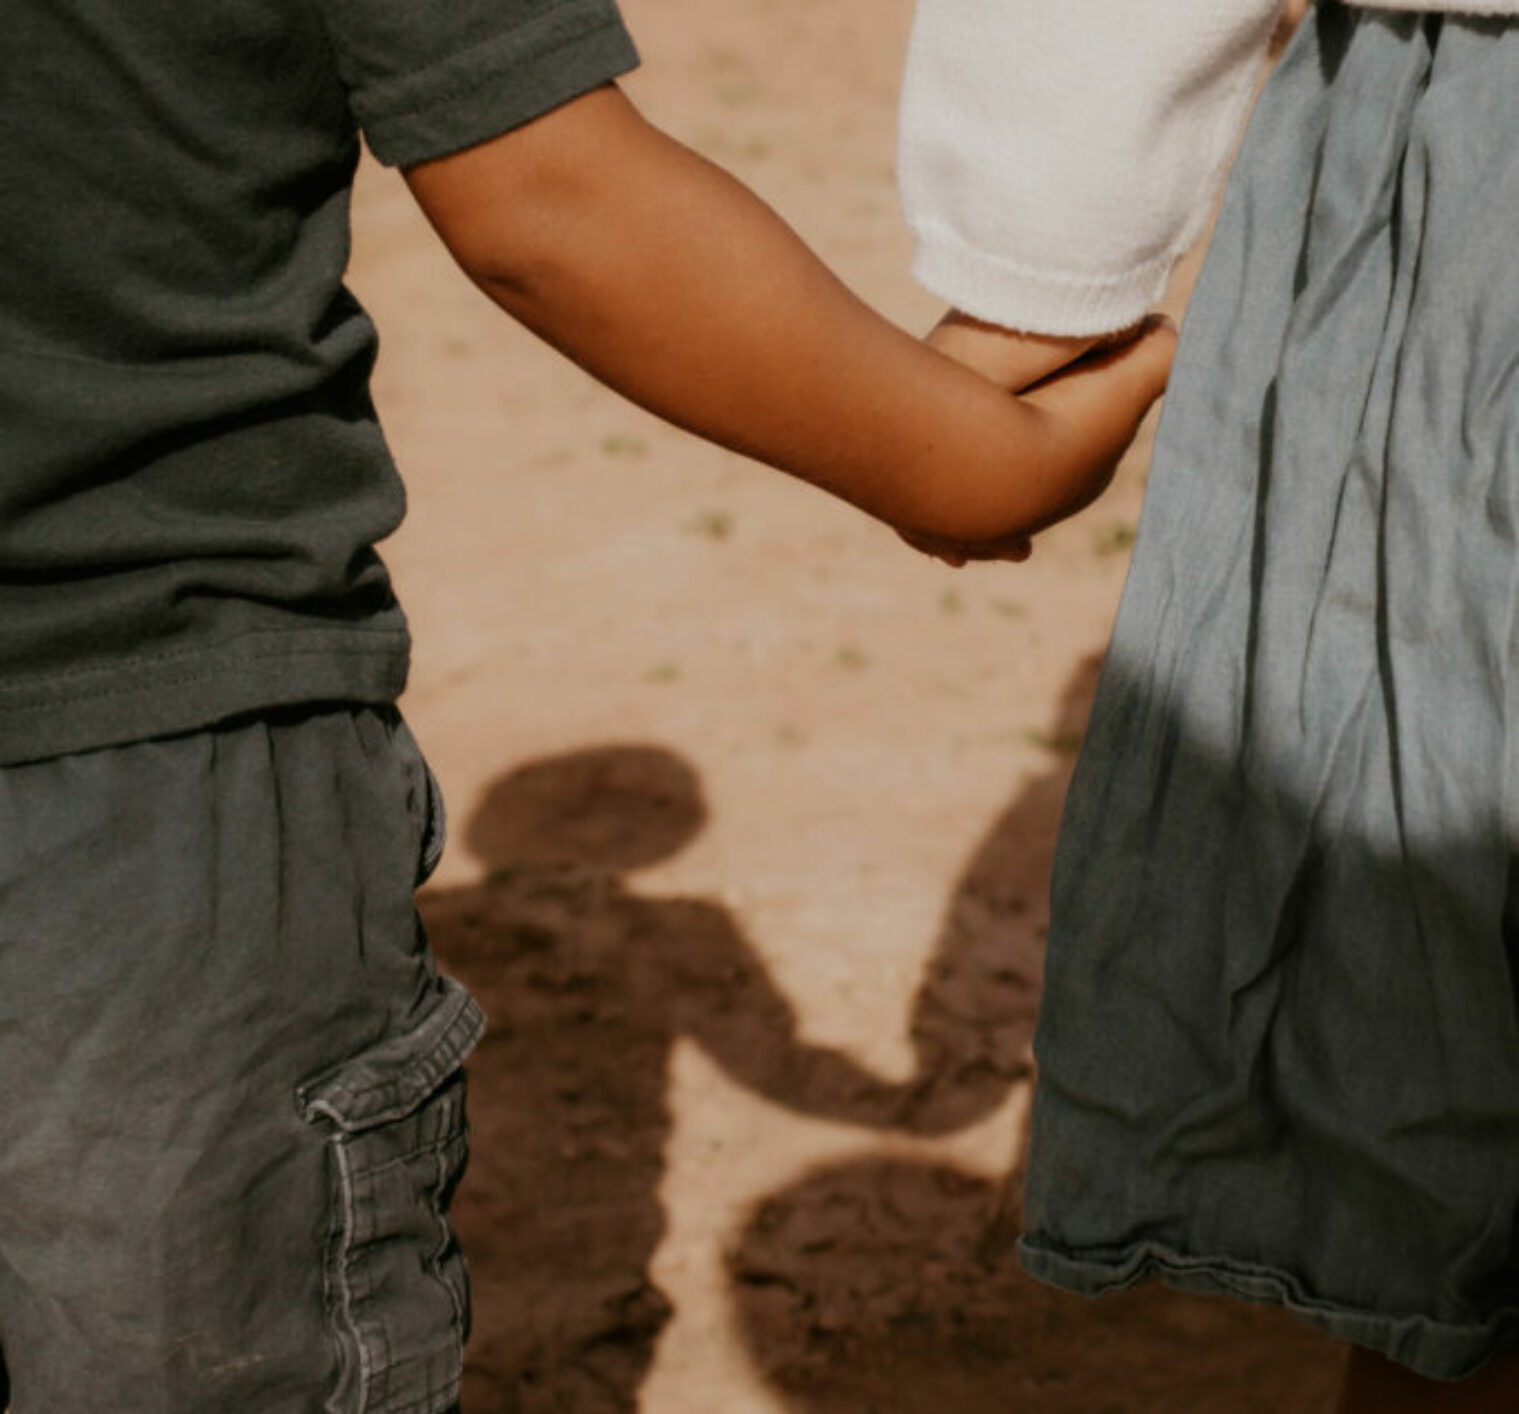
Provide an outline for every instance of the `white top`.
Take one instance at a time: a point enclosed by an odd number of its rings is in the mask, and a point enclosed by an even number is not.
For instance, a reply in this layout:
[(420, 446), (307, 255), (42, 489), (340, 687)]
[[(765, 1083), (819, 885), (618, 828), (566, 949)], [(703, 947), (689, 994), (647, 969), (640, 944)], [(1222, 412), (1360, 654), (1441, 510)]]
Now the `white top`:
[[(1131, 326), (1159, 299), (1174, 264), (1198, 236), (1236, 138), (1276, 19), (1280, 0), (918, 0), (901, 101), (899, 178), (906, 219), (918, 242), (913, 272), (926, 288), (974, 317), (1006, 327), (1050, 334), (1096, 334)], [(1519, 15), (1519, 0), (1380, 0), (1379, 7)]]

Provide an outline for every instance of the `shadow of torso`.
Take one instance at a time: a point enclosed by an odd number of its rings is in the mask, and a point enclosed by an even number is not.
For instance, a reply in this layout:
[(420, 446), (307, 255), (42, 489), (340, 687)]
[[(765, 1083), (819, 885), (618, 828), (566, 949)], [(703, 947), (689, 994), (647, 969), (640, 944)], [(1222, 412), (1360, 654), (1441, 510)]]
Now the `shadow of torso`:
[(631, 1414), (670, 1306), (647, 1273), (665, 1226), (658, 1195), (671, 1120), (666, 1093), (671, 1050), (678, 1038), (691, 1037), (737, 1084), (801, 1113), (877, 1128), (904, 1124), (922, 1103), (918, 1089), (880, 1081), (841, 1053), (799, 1039), (794, 1014), (730, 913), (711, 901), (641, 896), (624, 883), (623, 872), (670, 856), (699, 831), (706, 812), (695, 773), (679, 757), (655, 747), (613, 745), (534, 762), (498, 780), (467, 825), (466, 844), (488, 872), (481, 884), (421, 894), (418, 911), (440, 961), (484, 1005), (490, 1027), (469, 1065), (472, 1160), (452, 1214), (470, 1264), (477, 1321), (467, 1360), (465, 1406), (473, 1414)]
[(647, 968), (630, 961), (639, 910), (614, 881), (584, 870), (537, 870), (422, 900), (423, 918), (441, 961), (480, 1000), (492, 1022), (470, 1066), (472, 1133), (470, 1174), (455, 1203), (454, 1219), (469, 1258), (476, 1310), (489, 1314), (471, 1342), (465, 1407), (485, 1411), (631, 1411), (669, 1307), (646, 1273), (664, 1226), (657, 1195), (668, 1120), (663, 1083), (674, 1026)]

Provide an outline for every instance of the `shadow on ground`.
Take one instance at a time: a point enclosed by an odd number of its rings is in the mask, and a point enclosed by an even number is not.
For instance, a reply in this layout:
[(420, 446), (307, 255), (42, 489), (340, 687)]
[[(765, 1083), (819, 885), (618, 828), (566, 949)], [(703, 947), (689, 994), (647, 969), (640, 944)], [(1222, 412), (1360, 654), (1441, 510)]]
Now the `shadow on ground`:
[[(622, 876), (683, 849), (707, 819), (700, 783), (687, 762), (661, 747), (619, 744), (537, 761), (498, 780), (467, 825), (463, 843), (488, 871), (481, 885), (422, 894), (419, 907), (440, 959), (486, 1006), (491, 1026), (470, 1064), (473, 1160), (454, 1213), (471, 1266), (476, 1316), (466, 1373), (465, 1414), (632, 1414), (670, 1306), (647, 1272), (665, 1225), (658, 1194), (670, 1121), (665, 1092), (669, 1054), (677, 1038), (692, 1037), (738, 1083), (792, 1110), (871, 1129), (945, 1135), (989, 1115), (1028, 1072), (1041, 969), (1047, 882), (1060, 806), (1095, 682), (1095, 662), (1074, 675), (1046, 737), (1053, 767), (1026, 784), (988, 832), (953, 891), (913, 1012), (914, 1079), (888, 1085), (839, 1053), (800, 1042), (793, 1013), (732, 916), (707, 900), (640, 897)], [(729, 1253), (736, 1321), (766, 1379), (799, 1414), (1213, 1412), (1225, 1387), (1230, 1412), (1327, 1409), (1340, 1355), (1328, 1342), (1266, 1312), (1152, 1290), (1089, 1304), (1031, 1284), (1014, 1264), (1017, 1175), (998, 1188), (953, 1170), (881, 1159), (818, 1171), (761, 1204)]]
[(703, 900), (644, 898), (626, 888), (621, 873), (673, 854), (700, 830), (706, 814), (698, 781), (685, 761), (655, 746), (610, 746), (532, 763), (495, 783), (466, 829), (465, 844), (490, 872), (483, 885), (423, 895), (418, 904), (442, 964), (481, 1000), (491, 1026), (470, 1063), (472, 1169), (455, 1203), (455, 1220), (471, 1264), (476, 1310), (464, 1405), (472, 1414), (631, 1411), (670, 1308), (646, 1271), (665, 1226), (657, 1195), (670, 1123), (665, 1091), (670, 1050), (679, 1037), (692, 1037), (737, 1083), (801, 1113), (878, 1127), (908, 1124), (934, 1107), (932, 1097), (879, 1081), (840, 1053), (799, 1042), (792, 1013), (729, 913)]
[(1154, 1284), (1091, 1302), (1039, 1285), (1018, 1269), (1002, 1188), (947, 1167), (879, 1159), (818, 1170), (760, 1205), (728, 1257), (740, 1327), (759, 1369), (796, 1414), (1230, 1414), (1329, 1414), (1344, 1358), (1334, 1343), (1283, 1314), (1233, 1301), (1185, 1296)]

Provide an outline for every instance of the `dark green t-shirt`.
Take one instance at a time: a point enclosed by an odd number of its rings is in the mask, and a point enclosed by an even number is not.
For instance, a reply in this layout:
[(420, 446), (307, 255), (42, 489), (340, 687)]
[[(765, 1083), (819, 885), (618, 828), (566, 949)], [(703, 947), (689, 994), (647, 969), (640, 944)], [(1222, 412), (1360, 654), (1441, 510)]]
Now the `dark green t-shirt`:
[(0, 72), (0, 765), (192, 729), (236, 713), (310, 700), (391, 701), (405, 682), (407, 631), (374, 546), (400, 522), (404, 498), (368, 398), (375, 330), (342, 284), (359, 129), (381, 161), (408, 166), (498, 135), (634, 66), (637, 56), (609, 0), (7, 0)]

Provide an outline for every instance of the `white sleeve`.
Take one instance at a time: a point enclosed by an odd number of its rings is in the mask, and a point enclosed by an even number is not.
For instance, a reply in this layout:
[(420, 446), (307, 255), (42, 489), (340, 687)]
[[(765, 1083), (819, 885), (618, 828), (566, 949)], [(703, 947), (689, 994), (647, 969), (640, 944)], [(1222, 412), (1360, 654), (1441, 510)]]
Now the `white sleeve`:
[(1260, 68), (1280, 0), (918, 0), (901, 101), (899, 176), (905, 216), (917, 242), (913, 273), (926, 288), (973, 316), (1006, 327), (1053, 334), (1097, 334), (1129, 326), (1155, 304), (1176, 261), (1199, 234)]

